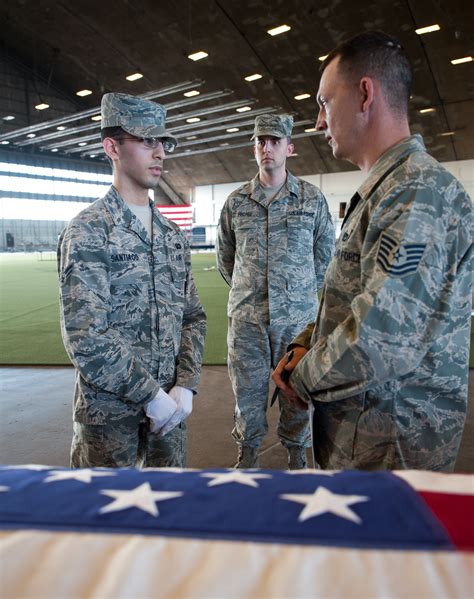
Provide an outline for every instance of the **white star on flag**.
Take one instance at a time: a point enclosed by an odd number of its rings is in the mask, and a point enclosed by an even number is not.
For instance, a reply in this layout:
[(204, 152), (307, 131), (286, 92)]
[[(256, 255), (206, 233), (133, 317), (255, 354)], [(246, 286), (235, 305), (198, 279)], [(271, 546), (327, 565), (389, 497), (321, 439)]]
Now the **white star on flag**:
[(0, 492), (5, 492), (9, 491), (10, 487), (6, 486), (2, 486), (4, 485), (0, 486)]
[(116, 473), (112, 472), (99, 471), (90, 469), (80, 469), (76, 470), (61, 470), (51, 471), (50, 475), (42, 482), (53, 482), (67, 480), (74, 480), (85, 483), (91, 483), (93, 477), (116, 476)]
[(318, 487), (313, 494), (287, 494), (279, 495), (282, 499), (296, 502), (305, 505), (297, 520), (302, 522), (313, 517), (326, 513), (331, 513), (335, 515), (352, 521), (358, 524), (362, 522), (361, 518), (347, 506), (357, 503), (368, 501), (370, 497), (354, 495), (342, 495), (333, 493), (324, 487)]
[(142, 510), (154, 516), (159, 516), (159, 512), (155, 502), (162, 501), (182, 496), (185, 493), (179, 492), (157, 491), (152, 490), (148, 481), (131, 490), (105, 490), (100, 493), (114, 499), (114, 501), (100, 509), (100, 513), (118, 511), (134, 507)]
[(294, 475), (309, 474), (314, 475), (329, 476), (333, 476), (341, 471), (338, 470), (330, 470), (310, 469), (300, 469), (296, 470), (288, 470), (285, 474)]
[(204, 473), (199, 476), (203, 477), (212, 478), (213, 480), (208, 483), (209, 487), (225, 484), (234, 482), (235, 483), (250, 486), (256, 488), (260, 487), (259, 486), (255, 479), (265, 479), (272, 478), (272, 476), (267, 474), (244, 472), (237, 470), (233, 470), (229, 472), (212, 474), (213, 473)]

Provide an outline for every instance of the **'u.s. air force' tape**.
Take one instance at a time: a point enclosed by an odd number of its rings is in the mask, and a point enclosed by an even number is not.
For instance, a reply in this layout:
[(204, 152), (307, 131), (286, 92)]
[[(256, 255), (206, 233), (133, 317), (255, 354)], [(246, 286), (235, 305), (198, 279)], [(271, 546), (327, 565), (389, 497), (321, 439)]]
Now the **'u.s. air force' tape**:
[(396, 240), (384, 232), (380, 238), (378, 254), (377, 255), (377, 262), (382, 269), (391, 276), (405, 276), (413, 273), (416, 271), (425, 250), (426, 244), (406, 243), (408, 244), (400, 243)]

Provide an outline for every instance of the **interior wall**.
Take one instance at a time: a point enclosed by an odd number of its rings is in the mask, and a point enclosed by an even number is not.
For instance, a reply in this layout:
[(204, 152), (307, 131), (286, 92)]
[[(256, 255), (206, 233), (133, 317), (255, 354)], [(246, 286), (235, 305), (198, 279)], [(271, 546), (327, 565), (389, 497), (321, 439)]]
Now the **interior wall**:
[(0, 251), (55, 251), (60, 234), (66, 225), (68, 221), (52, 220), (0, 219)]
[[(327, 199), (330, 211), (336, 224), (340, 227), (341, 221), (339, 217), (339, 203), (344, 202), (348, 203), (355, 192), (365, 179), (365, 175), (360, 171), (351, 171), (347, 172), (312, 175), (301, 176), (301, 178), (319, 187)], [(199, 186), (194, 189), (194, 217), (196, 225), (209, 225), (213, 226), (217, 224), (220, 212), (225, 201), (229, 194), (244, 183), (239, 183)], [(474, 160), (443, 162), (443, 166), (461, 181), (471, 198), (474, 198)]]

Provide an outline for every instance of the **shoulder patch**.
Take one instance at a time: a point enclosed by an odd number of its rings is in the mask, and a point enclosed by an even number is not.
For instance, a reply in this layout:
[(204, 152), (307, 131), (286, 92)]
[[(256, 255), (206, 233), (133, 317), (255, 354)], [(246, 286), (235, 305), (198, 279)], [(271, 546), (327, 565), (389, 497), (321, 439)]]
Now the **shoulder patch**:
[(426, 244), (418, 244), (412, 243), (404, 244), (399, 242), (384, 232), (380, 238), (377, 256), (377, 262), (384, 272), (391, 276), (402, 277), (416, 272), (424, 252)]

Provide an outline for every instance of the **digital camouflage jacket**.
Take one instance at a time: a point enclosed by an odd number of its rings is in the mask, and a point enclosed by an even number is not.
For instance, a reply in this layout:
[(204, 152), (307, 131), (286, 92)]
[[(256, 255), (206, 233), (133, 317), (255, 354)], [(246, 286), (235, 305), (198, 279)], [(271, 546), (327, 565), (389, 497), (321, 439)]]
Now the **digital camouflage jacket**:
[(175, 383), (196, 391), (200, 375), (206, 324), (206, 317), (200, 302), (192, 275), (188, 243), (178, 227), (153, 208), (153, 241), (148, 235), (142, 224), (128, 208), (113, 185), (107, 194), (75, 217), (62, 233), (58, 248), (58, 258), (62, 336), (66, 350), (77, 371), (74, 416), (77, 421), (90, 424), (102, 424), (107, 416), (123, 417), (129, 413), (137, 413), (156, 395), (161, 385), (167, 392)]
[(290, 381), (299, 396), (314, 403), (314, 445), (318, 461), (325, 468), (412, 468), (450, 471), (454, 468), (466, 415), (472, 283), (472, 202), (460, 183), (434, 159), (426, 153), (421, 137), (415, 134), (391, 148), (379, 158), (351, 203), (353, 208), (343, 226), (334, 257), (328, 268), (316, 324), (293, 341), (310, 349), (293, 372)]

